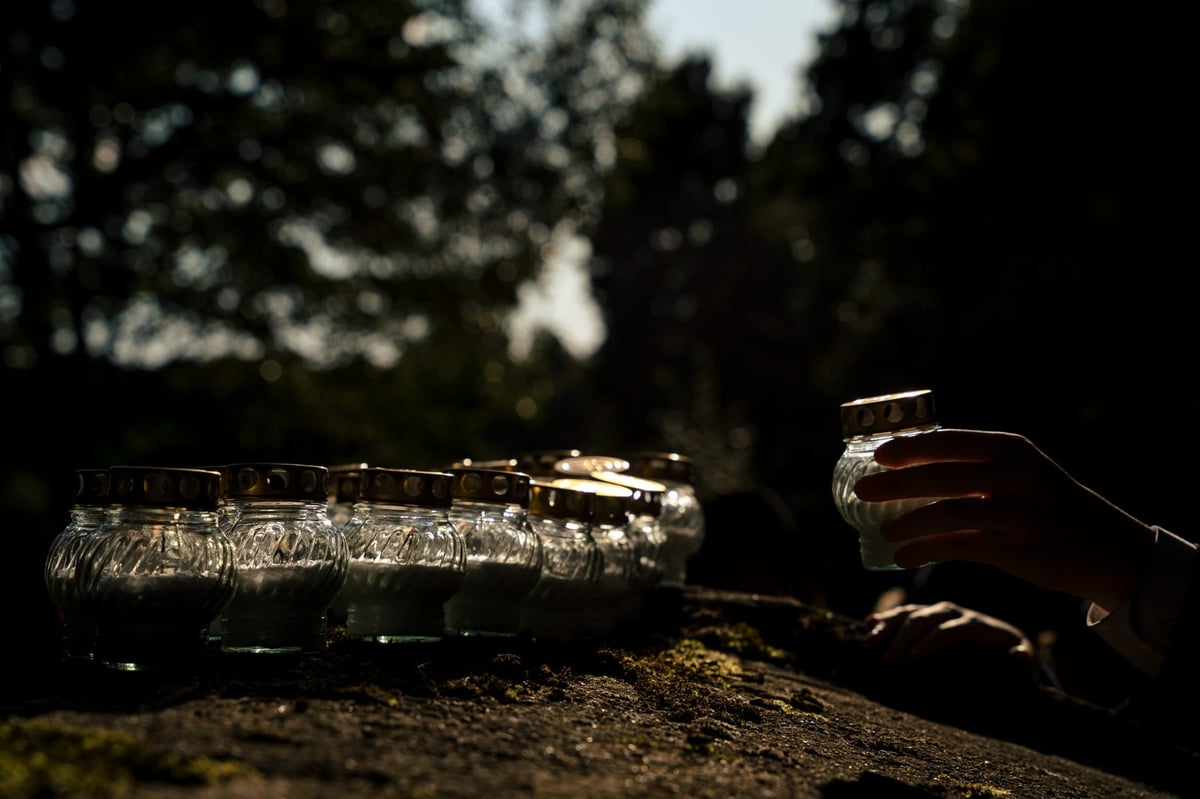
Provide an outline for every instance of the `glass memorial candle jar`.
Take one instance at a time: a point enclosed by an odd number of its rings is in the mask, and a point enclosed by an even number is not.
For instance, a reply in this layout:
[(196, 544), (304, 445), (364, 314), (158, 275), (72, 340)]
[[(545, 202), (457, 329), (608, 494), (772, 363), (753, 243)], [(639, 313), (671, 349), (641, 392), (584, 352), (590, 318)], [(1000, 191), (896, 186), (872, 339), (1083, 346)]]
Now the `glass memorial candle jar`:
[(109, 491), (104, 520), (81, 551), (76, 572), (80, 606), (95, 620), (93, 659), (111, 669), (138, 670), (191, 664), (206, 653), (209, 625), (234, 594), (236, 579), (232, 545), (218, 526), (217, 510), (221, 491), (221, 475), (215, 471), (166, 467), (116, 466), (109, 468)]
[(888, 542), (881, 537), (880, 528), (883, 522), (895, 515), (930, 503), (935, 499), (927, 498), (881, 502), (867, 502), (860, 500), (854, 491), (854, 485), (860, 477), (884, 469), (873, 458), (874, 451), (881, 444), (894, 437), (915, 435), (939, 429), (932, 390), (923, 389), (856, 399), (840, 406), (844, 449), (834, 466), (832, 484), (833, 500), (842, 518), (858, 532), (862, 564), (867, 569), (880, 571), (901, 569), (894, 561), (894, 552), (904, 544)]
[(696, 472), (693, 462), (685, 456), (677, 453), (657, 453), (647, 452), (625, 455), (629, 465), (623, 473), (661, 483), (667, 488), (662, 498), (659, 521), (667, 540), (663, 575), (659, 585), (675, 588), (682, 587), (686, 582), (687, 561), (700, 550), (705, 536), (705, 520), (703, 508), (696, 491)]
[(618, 604), (618, 622), (636, 618), (641, 611), (643, 600), (647, 592), (659, 585), (663, 577), (666, 562), (667, 538), (659, 520), (663, 498), (666, 492), (666, 486), (658, 482), (636, 477), (623, 472), (600, 472), (595, 475), (596, 479), (614, 483), (629, 490), (631, 495), (624, 502), (629, 520), (627, 530), (633, 548), (635, 564), (633, 590)]
[(464, 635), (512, 636), (519, 632), (520, 602), (536, 582), (541, 568), (542, 552), (541, 541), (530, 527), (527, 517), (530, 492), (530, 476), (522, 473), (504, 470), (458, 467), (448, 471), (452, 478), (452, 502), (449, 513), (451, 522), (462, 537), (466, 550), (466, 574), (461, 588), (445, 605), (447, 631)]
[(347, 614), (347, 636), (382, 644), (437, 640), (445, 634), (444, 604), (463, 586), (466, 570), (466, 550), (463, 539), (450, 523), (451, 475), (444, 472), (370, 467), (362, 470), (354, 515), (343, 529), (350, 551), (349, 572), (342, 592)]
[(585, 635), (608, 635), (616, 629), (619, 607), (634, 591), (637, 575), (637, 556), (629, 532), (628, 500), (632, 497), (633, 491), (613, 483), (583, 478), (555, 478), (551, 485), (587, 492), (593, 495), (593, 515), (589, 531), (598, 553), (600, 565), (593, 590), (585, 606), (578, 615), (578, 632)]
[(593, 597), (601, 566), (599, 553), (590, 534), (594, 510), (594, 494), (553, 485), (535, 480), (531, 483), (528, 519), (542, 546), (542, 565), (537, 582), (521, 602), (520, 629), (535, 638), (570, 638), (579, 632), (578, 618)]
[(108, 470), (101, 468), (86, 468), (75, 471), (75, 492), (67, 524), (51, 542), (44, 564), (43, 577), (49, 596), (57, 611), (60, 627), (61, 654), (65, 660), (88, 659), (92, 656), (93, 622), (80, 606), (76, 577), (76, 569), (80, 553), (89, 538), (99, 527), (104, 518), (108, 492)]
[(221, 467), (223, 502), (233, 510), (229, 517), (235, 520), (226, 533), (233, 545), (238, 589), (220, 614), (220, 649), (225, 653), (298, 654), (321, 651), (326, 645), (328, 608), (346, 580), (349, 557), (345, 538), (329, 517), (327, 509), (326, 466), (284, 463), (238, 463)]

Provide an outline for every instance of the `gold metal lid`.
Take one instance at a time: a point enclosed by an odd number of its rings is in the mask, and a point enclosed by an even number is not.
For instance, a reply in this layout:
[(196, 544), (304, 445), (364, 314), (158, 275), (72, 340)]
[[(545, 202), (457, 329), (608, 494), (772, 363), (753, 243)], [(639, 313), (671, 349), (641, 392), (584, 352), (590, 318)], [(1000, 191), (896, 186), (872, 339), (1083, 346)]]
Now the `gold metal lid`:
[(933, 391), (928, 389), (918, 389), (857, 399), (840, 404), (843, 437), (849, 438), (880, 433), (888, 433), (926, 426), (937, 422)]
[(75, 504), (84, 505), (102, 505), (108, 503), (109, 481), (109, 470), (105, 468), (82, 468), (76, 470), (76, 487), (74, 499)]
[(112, 504), (166, 507), (206, 510), (216, 510), (220, 500), (222, 477), (219, 471), (187, 468), (140, 466), (114, 466), (109, 468), (109, 500)]
[(533, 516), (545, 516), (583, 522), (591, 522), (594, 515), (595, 493), (558, 485), (535, 478), (530, 484), (530, 495), (529, 514)]
[(625, 472), (631, 475), (652, 480), (664, 480), (680, 483), (694, 484), (696, 479), (694, 462), (683, 454), (671, 452), (635, 452), (624, 456), (630, 465)]
[(635, 492), (660, 493), (667, 493), (668, 488), (664, 483), (624, 472), (608, 471), (598, 471), (591, 474), (592, 479), (610, 483), (620, 486)]
[(594, 479), (610, 483), (629, 489), (631, 494), (627, 503), (631, 511), (640, 514), (648, 514), (656, 516), (660, 514), (663, 497), (668, 492), (668, 487), (660, 482), (636, 476), (623, 472), (598, 472), (591, 475)]
[(635, 491), (633, 496), (628, 501), (629, 510), (636, 515), (648, 515), (657, 517), (661, 514), (664, 492)]
[(626, 487), (592, 478), (560, 477), (545, 481), (552, 485), (602, 495), (621, 498), (632, 496), (632, 491)]
[(586, 477), (599, 472), (622, 472), (628, 469), (629, 463), (624, 459), (616, 456), (582, 454), (559, 459), (552, 465), (555, 473), (569, 476)]
[(222, 491), (225, 499), (270, 499), (315, 501), (323, 503), (327, 501), (326, 483), (328, 470), (325, 466), (287, 463), (235, 463), (219, 467), (223, 478)]
[(555, 478), (549, 482), (553, 485), (586, 492), (593, 494), (593, 521), (598, 524), (618, 525), (627, 522), (627, 502), (633, 495), (633, 491), (627, 488), (600, 480), (568, 477), (570, 478)]
[(528, 451), (520, 454), (514, 458), (518, 470), (535, 477), (556, 476), (554, 467), (556, 462), (565, 458), (574, 457), (583, 454), (579, 449), (552, 449)]
[(437, 507), (449, 507), (452, 501), (451, 486), (452, 477), (449, 473), (433, 471), (369, 467), (361, 471), (358, 498), (362, 500), (392, 504), (404, 504)]
[(594, 515), (593, 520), (595, 524), (618, 526), (628, 524), (629, 520), (627, 502), (629, 497), (616, 497), (604, 494), (596, 494), (594, 498)]
[(446, 471), (451, 471), (457, 469), (486, 469), (504, 471), (521, 471), (518, 467), (518, 463), (516, 458), (491, 459), (484, 460), (470, 458), (468, 457), (452, 463)]
[(459, 467), (449, 469), (448, 473), (452, 476), (452, 498), (456, 500), (469, 500), (500, 504), (515, 504), (528, 508), (529, 500), (531, 476), (520, 472), (497, 469)]

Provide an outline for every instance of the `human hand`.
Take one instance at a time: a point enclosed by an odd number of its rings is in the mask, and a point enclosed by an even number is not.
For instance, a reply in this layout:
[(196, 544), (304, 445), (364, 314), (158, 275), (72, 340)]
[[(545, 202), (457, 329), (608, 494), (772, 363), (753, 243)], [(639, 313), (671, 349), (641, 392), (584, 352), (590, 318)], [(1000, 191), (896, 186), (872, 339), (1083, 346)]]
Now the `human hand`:
[(1020, 629), (1004, 621), (945, 601), (929, 605), (905, 604), (869, 614), (864, 621), (870, 628), (867, 639), (870, 645), (883, 648), (882, 660), (889, 663), (926, 660), (955, 649), (992, 650), (1004, 654), (1032, 676), (1036, 668), (1033, 643)]
[(1011, 433), (948, 428), (890, 440), (875, 450), (874, 459), (887, 469), (859, 478), (854, 492), (864, 501), (874, 502), (925, 497), (943, 498), (890, 519), (884, 523), (880, 532), (888, 541), (909, 542), (896, 552), (896, 563), (909, 569), (930, 562), (961, 560), (989, 564), (1035, 585), (1093, 601), (1110, 612), (1132, 597), (1147, 566), (1155, 537), (1154, 530), (1077, 481), (1024, 436)]

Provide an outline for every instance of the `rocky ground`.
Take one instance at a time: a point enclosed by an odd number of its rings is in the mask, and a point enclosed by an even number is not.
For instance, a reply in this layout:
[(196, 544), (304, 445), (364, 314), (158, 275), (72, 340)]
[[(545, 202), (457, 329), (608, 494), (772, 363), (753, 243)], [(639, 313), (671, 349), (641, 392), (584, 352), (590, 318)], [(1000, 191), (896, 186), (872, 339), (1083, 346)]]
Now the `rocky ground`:
[(1037, 685), (982, 658), (957, 662), (954, 668), (884, 669), (864, 643), (862, 624), (792, 600), (690, 589), (653, 596), (638, 627), (604, 640), (561, 643), (461, 639), (384, 649), (342, 639), (335, 630), (327, 652), (300, 660), (260, 662), (222, 658), (160, 676), (32, 668), (5, 692), (0, 712), (0, 797), (188, 798), (215, 797), (610, 797), (984, 798), (999, 797), (1116, 799), (1189, 796), (1200, 757), (1165, 730), (1134, 726), (1107, 711)]

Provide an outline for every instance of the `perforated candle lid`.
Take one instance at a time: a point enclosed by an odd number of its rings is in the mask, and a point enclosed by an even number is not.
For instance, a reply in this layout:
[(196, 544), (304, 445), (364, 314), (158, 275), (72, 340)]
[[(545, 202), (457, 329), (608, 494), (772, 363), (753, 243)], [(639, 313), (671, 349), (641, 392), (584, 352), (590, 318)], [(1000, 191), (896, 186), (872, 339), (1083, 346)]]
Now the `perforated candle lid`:
[(145, 505), (164, 507), (175, 507), (205, 510), (218, 508), (221, 490), (221, 475), (219, 471), (187, 468), (121, 465), (110, 467), (109, 498), (112, 504)]
[(594, 493), (580, 490), (576, 488), (559, 486), (535, 478), (531, 485), (529, 514), (577, 521), (590, 522), (594, 516)]
[(529, 503), (530, 476), (521, 472), (496, 469), (461, 467), (447, 470), (452, 477), (452, 497), (456, 500), (466, 500), (502, 504), (514, 504), (527, 507)]
[(589, 454), (582, 454), (560, 459), (554, 463), (554, 472), (561, 475), (586, 478), (598, 472), (624, 472), (630, 467), (627, 460), (616, 456)]
[(927, 426), (937, 422), (933, 391), (928, 388), (855, 399), (840, 406), (843, 434), (845, 438), (882, 433), (886, 433)]
[(323, 502), (327, 500), (326, 482), (329, 471), (325, 466), (287, 463), (237, 463), (221, 466), (221, 472), (224, 480), (222, 488), (225, 498), (305, 500)]
[(358, 497), (363, 500), (395, 504), (407, 504), (448, 508), (452, 501), (450, 473), (420, 470), (369, 467), (361, 471)]

